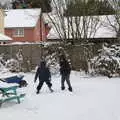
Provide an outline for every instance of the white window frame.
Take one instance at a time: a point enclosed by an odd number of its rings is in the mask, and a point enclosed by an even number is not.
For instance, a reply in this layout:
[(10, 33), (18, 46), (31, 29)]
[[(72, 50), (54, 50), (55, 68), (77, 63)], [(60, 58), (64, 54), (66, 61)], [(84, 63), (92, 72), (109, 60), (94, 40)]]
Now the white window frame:
[(16, 37), (24, 37), (24, 28), (15, 28), (13, 32), (13, 36)]

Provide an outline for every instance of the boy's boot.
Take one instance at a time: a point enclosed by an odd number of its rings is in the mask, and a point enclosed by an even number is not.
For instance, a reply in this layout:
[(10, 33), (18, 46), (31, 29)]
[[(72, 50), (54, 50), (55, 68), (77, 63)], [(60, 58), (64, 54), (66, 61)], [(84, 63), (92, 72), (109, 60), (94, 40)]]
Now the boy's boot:
[(39, 94), (39, 91), (37, 90), (36, 94)]
[(72, 88), (73, 87), (69, 87), (68, 89), (71, 93), (73, 91)]
[(61, 90), (65, 90), (65, 87), (61, 87)]
[(54, 92), (55, 91), (51, 88), (49, 88), (50, 92)]

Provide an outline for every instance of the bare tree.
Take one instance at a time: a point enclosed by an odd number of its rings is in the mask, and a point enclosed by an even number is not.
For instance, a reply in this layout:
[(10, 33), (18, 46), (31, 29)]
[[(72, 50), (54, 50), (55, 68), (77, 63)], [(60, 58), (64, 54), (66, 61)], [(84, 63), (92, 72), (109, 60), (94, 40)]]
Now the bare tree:
[(108, 0), (108, 1), (111, 5), (115, 11), (115, 13), (110, 16), (106, 16), (106, 18), (108, 22), (109, 23), (103, 25), (106, 27), (111, 27), (111, 28), (115, 33), (116, 31), (116, 36), (118, 39), (119, 41), (120, 37), (120, 1), (118, 0)]
[[(82, 14), (84, 15), (82, 16), (74, 16), (69, 14), (71, 13), (64, 14), (67, 8), (67, 5), (71, 3), (71, 0), (52, 0), (52, 6), (54, 7), (53, 9), (54, 15), (53, 15), (49, 13), (47, 15), (50, 20), (52, 24), (53, 29), (57, 32), (55, 33), (58, 34), (59, 38), (65, 42), (67, 42), (67, 40), (71, 38), (73, 45), (75, 40), (79, 40), (80, 42), (81, 38), (83, 39), (81, 40), (85, 40), (81, 42), (85, 42), (86, 39), (87, 41), (87, 38), (94, 37), (94, 36), (96, 32), (100, 26), (100, 20), (99, 16), (86, 16), (86, 14)], [(81, 12), (81, 7), (83, 8), (83, 12), (85, 13), (86, 9), (85, 7), (86, 1), (83, 1), (82, 5), (80, 6), (81, 5), (76, 6), (78, 11), (76, 12)], [(80, 2), (80, 0), (74, 0), (74, 2)], [(91, 11), (94, 13), (94, 12), (93, 8)], [(97, 9), (97, 4), (96, 7)]]
[[(86, 5), (87, 1), (83, 1), (82, 5), (80, 4), (75, 4), (78, 6), (73, 6), (79, 8), (76, 10), (78, 10), (77, 12), (81, 12), (81, 7), (84, 8), (82, 12), (84, 12), (85, 13), (81, 16), (77, 15), (70, 15), (72, 14), (68, 12), (66, 15), (64, 14), (67, 9), (67, 5), (70, 4), (72, 3), (70, 2), (80, 2), (80, 0), (73, 0), (75, 1), (67, 0), (52, 0), (53, 11), (53, 15), (52, 13), (48, 13), (46, 14), (48, 18), (49, 19), (52, 26), (52, 31), (54, 28), (54, 31), (57, 31), (52, 33), (57, 34), (59, 38), (63, 41), (64, 45), (66, 45), (66, 43), (70, 41), (73, 44), (75, 44), (75, 42), (80, 41), (82, 43), (88, 43), (88, 38), (94, 38), (95, 35), (97, 31), (101, 25), (101, 21), (99, 16), (95, 16), (89, 15), (89, 16), (85, 14), (86, 8), (85, 3)], [(83, 53), (82, 57), (85, 57), (84, 62), (87, 70), (84, 71), (88, 71), (88, 62), (90, 58), (92, 55), (92, 51), (90, 51), (87, 45), (83, 48)], [(91, 12), (94, 13), (94, 8), (93, 10), (92, 8)], [(96, 3), (96, 7), (95, 9), (97, 9), (97, 5)], [(82, 61), (81, 59), (80, 57), (80, 61)], [(77, 11), (73, 11), (75, 12)]]

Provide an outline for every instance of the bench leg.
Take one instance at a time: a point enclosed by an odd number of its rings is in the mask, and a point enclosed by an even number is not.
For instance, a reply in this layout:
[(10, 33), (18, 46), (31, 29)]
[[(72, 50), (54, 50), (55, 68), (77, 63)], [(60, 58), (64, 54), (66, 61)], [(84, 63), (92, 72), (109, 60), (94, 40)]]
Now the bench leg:
[[(20, 105), (20, 98), (18, 96), (17, 99), (17, 101)], [(17, 96), (17, 94), (16, 90), (14, 90), (14, 94)]]
[(17, 101), (20, 105), (20, 99), (21, 98), (17, 97)]
[(0, 100), (0, 108), (2, 105), (2, 100)]

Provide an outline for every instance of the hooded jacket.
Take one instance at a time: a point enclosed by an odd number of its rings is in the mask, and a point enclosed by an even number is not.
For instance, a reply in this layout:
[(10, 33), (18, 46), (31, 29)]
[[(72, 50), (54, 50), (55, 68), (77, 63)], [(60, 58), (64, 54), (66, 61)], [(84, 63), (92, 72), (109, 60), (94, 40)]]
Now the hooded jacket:
[(39, 80), (42, 81), (49, 81), (51, 77), (51, 75), (48, 67), (46, 67), (46, 63), (45, 62), (41, 62), (41, 63), (36, 72), (35, 78), (35, 82), (39, 76)]

